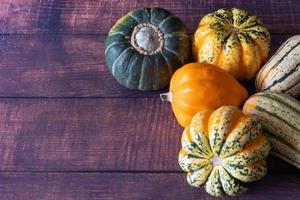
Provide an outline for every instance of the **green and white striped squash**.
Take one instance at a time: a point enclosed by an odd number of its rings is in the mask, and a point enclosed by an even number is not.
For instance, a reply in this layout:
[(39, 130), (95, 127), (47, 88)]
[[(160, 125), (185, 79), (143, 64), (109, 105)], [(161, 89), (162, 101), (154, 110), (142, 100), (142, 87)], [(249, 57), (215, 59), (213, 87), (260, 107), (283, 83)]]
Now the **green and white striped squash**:
[(243, 114), (241, 110), (234, 106), (223, 106), (216, 110), (207, 110), (196, 114), (189, 125), (184, 130), (182, 138), (182, 148), (179, 154), (179, 165), (187, 174), (187, 180), (190, 185), (194, 187), (199, 187), (204, 185), (205, 189), (210, 195), (219, 196), (226, 194), (232, 196), (239, 195), (247, 190), (240, 182), (252, 182), (260, 179), (265, 175), (267, 170), (265, 158), (269, 155), (270, 145), (266, 138), (262, 133), (262, 128), (260, 123), (253, 117)]
[(244, 114), (250, 114), (255, 116), (259, 119), (262, 124), (264, 129), (264, 133), (267, 137), (271, 143), (272, 147), (272, 153), (300, 169), (300, 103), (295, 99), (288, 95), (279, 93), (269, 92), (262, 92), (254, 95), (248, 99), (244, 105), (243, 110)]
[(289, 94), (290, 95), (296, 97), (300, 95), (300, 35), (295, 35), (287, 40), (270, 59), (262, 68), (259, 72), (256, 77), (256, 87), (258, 91), (271, 91)]
[(105, 46), (105, 55), (108, 68), (117, 81), (122, 85), (130, 89), (147, 90), (158, 90), (168, 85), (171, 77), (176, 69), (182, 66), (188, 61), (190, 52), (189, 34), (185, 25), (180, 19), (166, 10), (159, 8), (141, 8), (131, 12), (119, 19), (111, 29), (108, 35)]

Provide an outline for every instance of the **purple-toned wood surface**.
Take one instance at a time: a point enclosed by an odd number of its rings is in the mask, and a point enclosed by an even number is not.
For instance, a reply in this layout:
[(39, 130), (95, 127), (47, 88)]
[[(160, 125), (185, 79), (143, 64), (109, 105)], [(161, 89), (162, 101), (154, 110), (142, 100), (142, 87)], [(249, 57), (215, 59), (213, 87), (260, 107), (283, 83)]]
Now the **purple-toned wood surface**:
[(237, 1), (229, 0), (213, 0), (209, 1), (205, 0), (40, 0), (2, 0), (0, 8), (1, 17), (0, 30), (3, 33), (57, 33), (106, 34), (113, 23), (120, 17), (133, 9), (140, 7), (164, 7), (180, 17), (187, 25), (190, 31), (194, 31), (201, 17), (208, 13), (216, 10), (220, 8), (229, 8), (236, 7), (246, 9), (251, 13), (260, 16), (265, 23), (273, 33), (294, 33), (300, 31), (299, 23), (300, 19), (300, 5), (298, 0), (235, 0)]
[[(0, 130), (2, 130), (0, 137), (0, 171), (162, 171), (166, 172), (171, 171), (181, 172), (177, 163), (178, 153), (180, 149), (180, 140), (183, 129), (176, 123), (169, 105), (163, 103), (157, 98), (149, 98), (87, 99), (83, 98), (79, 99), (0, 99)], [(297, 169), (271, 156), (270, 161), (270, 171), (279, 172), (297, 172)]]
[[(153, 97), (157, 98), (162, 91), (148, 92), (142, 92), (129, 90), (119, 85), (114, 79), (105, 64), (104, 51), (104, 42), (107, 36), (91, 35), (58, 35), (8, 35), (2, 36), (2, 41), (0, 38), (0, 72), (0, 97)], [(289, 37), (293, 36), (289, 34), (272, 34), (272, 53)]]
[[(154, 200), (158, 199), (167, 200), (207, 200), (214, 199), (210, 196), (201, 188), (193, 188), (188, 185), (184, 174), (178, 173), (78, 173), (23, 173), (17, 172), (9, 173), (0, 173), (0, 189), (1, 199), (10, 200), (20, 199), (41, 200), (83, 200), (97, 200), (101, 199), (110, 200), (131, 200), (135, 199), (140, 200)], [(296, 176), (292, 174), (275, 174), (265, 177), (263, 180), (250, 184), (247, 193), (237, 198), (215, 198), (215, 199), (226, 200), (224, 199), (235, 200), (239, 199), (246, 200), (266, 200), (299, 199), (300, 192), (299, 188), (300, 176)]]
[[(118, 85), (108, 71), (104, 59), (104, 42), (109, 29), (118, 18), (134, 8), (148, 6), (165, 8), (178, 15), (187, 25), (192, 35), (201, 17), (209, 12), (222, 8), (240, 7), (260, 16), (271, 32), (272, 38), (272, 53), (289, 37), (300, 32), (300, 3), (296, 0), (283, 0), (277, 1), (265, 0), (213, 1), (201, 0), (56, 0), (1, 0), (0, 5), (0, 199), (8, 200), (15, 199), (45, 200), (98, 199), (104, 200), (121, 199), (135, 200), (142, 199), (182, 200), (187, 199), (214, 199), (205, 193), (203, 189), (189, 187), (185, 180), (185, 176), (178, 167), (177, 160), (182, 129), (176, 122), (169, 104), (160, 102), (158, 94), (163, 91), (150, 92), (130, 91)], [(248, 193), (236, 199), (299, 199), (300, 174), (298, 169), (270, 155), (268, 160), (269, 170), (267, 177), (258, 182), (250, 184)], [(253, 87), (250, 82), (247, 86), (253, 92)]]

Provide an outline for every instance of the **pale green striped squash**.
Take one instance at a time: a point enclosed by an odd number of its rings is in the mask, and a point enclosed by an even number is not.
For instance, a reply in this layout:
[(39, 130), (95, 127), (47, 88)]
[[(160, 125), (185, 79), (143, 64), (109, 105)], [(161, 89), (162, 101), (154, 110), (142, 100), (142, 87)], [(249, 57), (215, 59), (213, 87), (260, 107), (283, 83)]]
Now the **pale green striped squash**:
[(244, 114), (250, 114), (255, 116), (259, 119), (262, 124), (264, 129), (264, 133), (268, 138), (272, 145), (272, 152), (279, 157), (300, 169), (300, 103), (295, 99), (285, 94), (276, 93), (272, 92), (262, 92), (254, 95), (248, 99), (244, 105), (243, 110)]
[(234, 106), (223, 106), (216, 110), (207, 110), (196, 114), (189, 125), (184, 130), (182, 138), (182, 148), (179, 154), (179, 165), (187, 174), (187, 180), (190, 185), (194, 187), (199, 187), (203, 185), (205, 189), (210, 195), (219, 196), (226, 194), (232, 196), (238, 195), (246, 191), (246, 187), (243, 186), (242, 182), (252, 182), (260, 179), (265, 175), (267, 170), (265, 158), (269, 155), (270, 145), (266, 138), (262, 133), (262, 125), (253, 117), (243, 114), (241, 110)]
[(262, 68), (259, 72), (256, 77), (256, 87), (258, 91), (272, 91), (277, 92), (286, 93), (292, 96), (296, 97), (300, 95), (300, 35), (295, 35), (287, 40), (278, 50), (273, 56)]

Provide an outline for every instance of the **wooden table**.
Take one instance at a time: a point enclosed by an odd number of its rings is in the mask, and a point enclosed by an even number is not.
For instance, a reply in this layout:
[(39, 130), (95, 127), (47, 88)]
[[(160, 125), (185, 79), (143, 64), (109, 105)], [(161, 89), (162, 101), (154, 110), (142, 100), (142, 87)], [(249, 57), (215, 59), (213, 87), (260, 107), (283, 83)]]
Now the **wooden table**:
[[(267, 0), (254, 1), (246, 0), (235, 1), (201, 0), (78, 0), (2, 0), (0, 4), (0, 127), (0, 199), (6, 200), (17, 199), (35, 200), (103, 199), (107, 200), (116, 199), (163, 199), (213, 199), (201, 189), (192, 188), (185, 182), (185, 174), (181, 172), (177, 162), (182, 129), (176, 122), (169, 105), (162, 103), (159, 98), (160, 91), (152, 92), (130, 91), (118, 85), (109, 72), (104, 62), (104, 42), (110, 28), (118, 18), (134, 8), (146, 6), (158, 6), (168, 9), (180, 17), (187, 25), (192, 33), (201, 17), (205, 14), (223, 7), (229, 8), (234, 7), (244, 8), (253, 14), (260, 16), (272, 34), (272, 53), (289, 37), (300, 32), (300, 2), (296, 0), (271, 1)], [(297, 169), (273, 157), (269, 157), (269, 173), (263, 180), (249, 185), (249, 192), (238, 199), (300, 199), (300, 175)]]

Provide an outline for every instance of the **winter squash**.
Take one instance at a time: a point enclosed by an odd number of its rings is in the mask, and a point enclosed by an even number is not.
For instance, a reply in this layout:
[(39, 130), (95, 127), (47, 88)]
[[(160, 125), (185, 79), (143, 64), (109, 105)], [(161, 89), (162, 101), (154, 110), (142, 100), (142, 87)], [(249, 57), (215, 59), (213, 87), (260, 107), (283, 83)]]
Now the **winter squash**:
[(249, 15), (246, 11), (235, 8), (230, 10), (222, 9), (216, 11), (216, 12), (205, 15), (201, 20), (195, 33), (193, 39), (193, 50), (195, 59), (199, 62), (204, 62), (214, 64), (230, 73), (240, 80), (244, 81), (252, 79), (254, 77), (261, 66), (267, 60), (270, 47), (270, 35), (268, 31), (264, 26), (258, 17)]
[(278, 50), (273, 56), (262, 68), (259, 72), (256, 77), (256, 87), (258, 91), (271, 91), (289, 94), (290, 95), (296, 97), (300, 95), (300, 35), (296, 35), (288, 39)]
[(161, 99), (171, 102), (172, 108), (179, 124), (184, 127), (189, 124), (194, 114), (205, 109), (216, 109), (223, 105), (232, 105), (241, 106), (248, 96), (246, 89), (241, 85), (238, 82), (233, 76), (221, 69), (213, 65), (202, 63), (190, 63), (177, 70), (173, 76), (170, 83), (170, 88), (168, 93), (161, 94)]
[(228, 195), (235, 196), (242, 193), (247, 189), (239, 183), (242, 182), (252, 182), (260, 179), (265, 175), (267, 170), (265, 158), (269, 155), (270, 145), (265, 137), (262, 133), (262, 128), (260, 123), (254, 118), (244, 114), (235, 106), (223, 106), (216, 110), (207, 110), (197, 113), (193, 118), (190, 124), (184, 130), (181, 142), (182, 148), (179, 154), (179, 165), (187, 174), (187, 180), (190, 185), (194, 187), (199, 187), (203, 185), (208, 193), (214, 196), (222, 196), (224, 191)]
[(131, 12), (119, 19), (111, 29), (108, 35), (105, 46), (105, 54), (107, 66), (112, 74), (120, 84), (130, 89), (149, 90), (157, 90), (162, 88), (169, 84), (170, 79), (175, 70), (186, 63), (189, 57), (190, 48), (188, 31), (181, 20), (166, 10), (159, 8), (142, 8)]
[(300, 103), (295, 99), (285, 94), (270, 92), (262, 92), (254, 95), (247, 100), (243, 108), (244, 113), (253, 115), (257, 117), (262, 124), (264, 129), (264, 133), (267, 137), (271, 143), (272, 147), (272, 153), (300, 169)]

